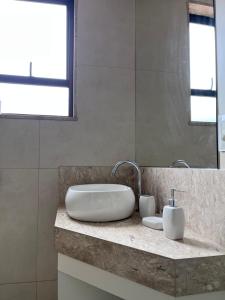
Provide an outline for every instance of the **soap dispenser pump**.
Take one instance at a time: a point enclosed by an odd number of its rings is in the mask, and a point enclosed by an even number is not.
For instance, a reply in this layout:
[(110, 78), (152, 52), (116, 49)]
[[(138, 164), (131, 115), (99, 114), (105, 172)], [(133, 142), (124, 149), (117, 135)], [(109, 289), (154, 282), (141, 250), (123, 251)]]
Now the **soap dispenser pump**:
[(184, 211), (182, 207), (178, 207), (176, 206), (175, 193), (176, 189), (172, 188), (171, 191), (171, 199), (169, 199), (169, 205), (165, 206), (163, 210), (163, 229), (166, 237), (170, 239), (175, 240), (183, 239), (184, 235), (185, 220)]

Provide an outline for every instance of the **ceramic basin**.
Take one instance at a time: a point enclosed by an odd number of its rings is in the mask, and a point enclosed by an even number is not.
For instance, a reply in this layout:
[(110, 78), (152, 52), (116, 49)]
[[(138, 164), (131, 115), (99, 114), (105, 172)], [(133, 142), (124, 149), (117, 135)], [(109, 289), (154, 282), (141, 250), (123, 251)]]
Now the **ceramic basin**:
[(129, 217), (132, 213), (134, 209), (135, 201), (135, 197), (133, 192), (131, 188), (124, 185), (114, 184), (88, 184), (84, 185), (77, 185), (69, 187), (66, 195), (65, 202), (68, 215), (73, 218), (81, 221), (102, 222), (113, 221), (123, 219)]

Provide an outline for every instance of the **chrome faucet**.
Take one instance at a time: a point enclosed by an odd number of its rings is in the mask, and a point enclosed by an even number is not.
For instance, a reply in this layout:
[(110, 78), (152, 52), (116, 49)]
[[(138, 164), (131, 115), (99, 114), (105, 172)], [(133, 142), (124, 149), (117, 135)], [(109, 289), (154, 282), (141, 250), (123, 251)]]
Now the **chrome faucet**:
[(137, 173), (138, 185), (138, 200), (140, 197), (142, 192), (141, 179), (141, 170), (136, 162), (132, 161), (118, 161), (115, 165), (112, 170), (112, 175), (114, 175), (115, 176), (118, 169), (118, 168), (124, 164), (128, 164), (132, 166), (136, 169)]
[(177, 160), (173, 162), (172, 163), (170, 167), (173, 168), (171, 167), (176, 167), (178, 165), (182, 165), (186, 167), (186, 168), (190, 168), (189, 164), (184, 160)]

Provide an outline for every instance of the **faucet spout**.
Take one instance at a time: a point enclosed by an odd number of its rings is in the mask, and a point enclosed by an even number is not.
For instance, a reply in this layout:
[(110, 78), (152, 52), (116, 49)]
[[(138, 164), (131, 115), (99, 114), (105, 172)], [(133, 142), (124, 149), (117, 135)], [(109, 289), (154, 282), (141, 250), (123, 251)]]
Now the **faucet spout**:
[(184, 160), (177, 160), (173, 162), (172, 163), (170, 167), (172, 168), (175, 167), (179, 165), (182, 165), (186, 167), (186, 168), (190, 168), (190, 165)]
[(133, 161), (125, 160), (127, 161), (118, 161), (115, 165), (112, 170), (112, 175), (114, 175), (115, 176), (117, 171), (119, 167), (125, 164), (128, 164), (134, 167), (137, 172), (137, 178), (138, 184), (137, 182), (138, 188), (138, 198), (140, 198), (142, 192), (141, 177), (141, 171), (137, 163)]

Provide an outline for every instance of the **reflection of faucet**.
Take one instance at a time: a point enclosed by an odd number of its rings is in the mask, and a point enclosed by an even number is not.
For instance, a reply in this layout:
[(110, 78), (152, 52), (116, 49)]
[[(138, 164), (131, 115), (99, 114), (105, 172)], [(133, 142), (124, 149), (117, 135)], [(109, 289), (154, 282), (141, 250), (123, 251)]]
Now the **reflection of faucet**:
[(112, 175), (115, 175), (119, 167), (124, 164), (129, 164), (135, 168), (137, 172), (138, 184), (138, 198), (139, 200), (142, 191), (141, 182), (141, 171), (137, 163), (132, 161), (120, 161), (116, 163), (112, 170)]
[(177, 160), (173, 162), (172, 163), (170, 167), (173, 168), (171, 167), (176, 167), (178, 165), (182, 165), (186, 167), (186, 168), (190, 168), (189, 164), (184, 160)]

